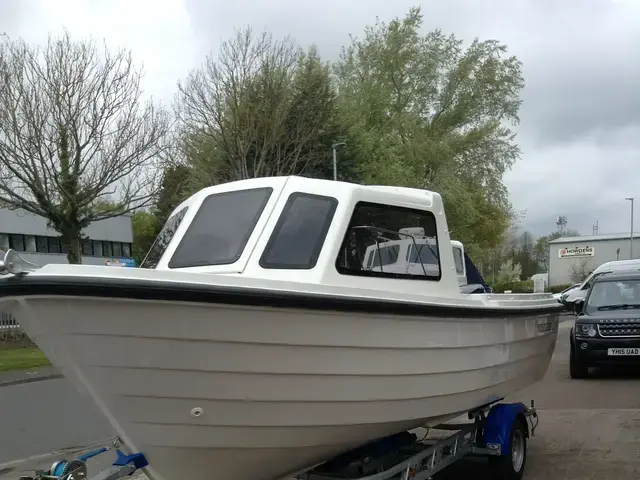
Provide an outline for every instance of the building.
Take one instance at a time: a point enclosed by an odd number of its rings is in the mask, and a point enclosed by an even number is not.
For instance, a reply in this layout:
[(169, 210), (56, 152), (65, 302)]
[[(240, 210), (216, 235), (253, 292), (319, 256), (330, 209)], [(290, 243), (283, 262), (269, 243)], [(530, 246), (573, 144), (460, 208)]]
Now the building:
[[(25, 259), (40, 266), (51, 263), (67, 263), (66, 252), (61, 246), (58, 233), (48, 227), (46, 219), (21, 210), (0, 209), (0, 250), (13, 249), (20, 253)], [(89, 238), (82, 245), (82, 264), (103, 265), (136, 266), (132, 256), (133, 233), (131, 216), (125, 215), (96, 222), (88, 226), (82, 233)]]
[[(562, 237), (549, 242), (549, 285), (576, 283), (594, 269), (605, 262), (630, 259), (630, 234), (608, 234), (606, 235), (597, 235), (573, 237)], [(640, 234), (634, 235), (633, 250), (633, 258), (640, 258)]]

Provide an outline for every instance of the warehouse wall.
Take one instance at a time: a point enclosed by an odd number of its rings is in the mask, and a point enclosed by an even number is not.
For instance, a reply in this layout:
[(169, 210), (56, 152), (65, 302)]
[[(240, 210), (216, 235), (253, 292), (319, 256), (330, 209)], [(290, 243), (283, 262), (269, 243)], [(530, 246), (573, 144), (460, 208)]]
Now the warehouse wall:
[[(575, 282), (572, 278), (572, 270), (581, 268), (582, 264), (586, 265), (587, 271), (591, 271), (600, 265), (606, 262), (618, 260), (628, 260), (630, 257), (630, 243), (629, 238), (598, 240), (591, 237), (584, 237), (584, 240), (567, 242), (553, 243), (549, 243), (549, 285), (554, 285)], [(594, 251), (593, 256), (559, 258), (559, 251), (564, 248), (585, 247), (587, 246), (593, 247)], [(634, 258), (640, 258), (640, 237), (635, 237), (633, 246)], [(619, 249), (619, 259), (617, 251)]]

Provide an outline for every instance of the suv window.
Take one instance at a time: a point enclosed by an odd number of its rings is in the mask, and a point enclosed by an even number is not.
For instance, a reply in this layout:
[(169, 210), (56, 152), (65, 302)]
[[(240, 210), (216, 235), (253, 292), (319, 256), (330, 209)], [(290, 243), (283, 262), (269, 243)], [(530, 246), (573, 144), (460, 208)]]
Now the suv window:
[[(367, 202), (357, 202), (336, 262), (336, 268), (340, 274), (430, 280), (439, 280), (441, 276), (437, 241), (436, 220), (432, 212), (427, 211)], [(415, 246), (416, 239), (407, 233), (400, 233), (401, 228), (418, 227), (422, 230), (421, 236), (432, 237), (433, 244), (418, 244), (418, 251), (414, 250), (407, 259), (404, 254), (401, 259), (384, 267), (384, 262), (392, 260), (386, 253), (393, 254), (390, 249), (387, 253), (383, 249), (390, 246), (383, 243), (407, 244), (398, 251)], [(376, 268), (374, 260), (372, 267), (369, 267), (370, 258), (364, 258), (368, 248), (373, 246), (376, 253), (374, 258), (380, 263), (380, 255), (383, 265)]]
[(338, 202), (335, 198), (296, 192), (289, 196), (281, 215), (266, 246), (259, 263), (262, 268), (302, 269), (311, 269), (315, 267), (337, 207)]
[(592, 313), (598, 310), (607, 309), (613, 306), (623, 306), (631, 308), (637, 308), (636, 305), (640, 304), (640, 279), (626, 279), (621, 281), (609, 280), (604, 280), (595, 282), (586, 299), (586, 309), (587, 313)]
[(268, 201), (273, 189), (268, 187), (227, 192), (209, 195), (203, 202), (186, 232), (169, 263), (169, 268), (176, 268), (232, 264), (238, 260), (242, 253), (250, 236)]
[(168, 219), (161, 230), (141, 264), (139, 268), (155, 269), (157, 266), (168, 245), (174, 236), (183, 219), (189, 207), (184, 207)]

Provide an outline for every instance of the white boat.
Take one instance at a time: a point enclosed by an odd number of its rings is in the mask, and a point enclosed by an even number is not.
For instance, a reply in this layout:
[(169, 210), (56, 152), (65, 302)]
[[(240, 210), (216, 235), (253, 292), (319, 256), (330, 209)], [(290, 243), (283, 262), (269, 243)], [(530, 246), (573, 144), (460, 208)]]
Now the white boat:
[[(222, 480), (271, 480), (290, 477), (338, 454), (378, 438), (422, 426), (432, 426), (513, 393), (541, 379), (548, 367), (557, 336), (559, 305), (550, 294), (461, 294), (441, 195), (420, 189), (360, 185), (296, 177), (278, 177), (246, 180), (206, 188), (179, 205), (171, 215), (140, 268), (51, 264), (34, 270), (10, 250), (2, 267), (11, 273), (0, 281), (0, 311), (11, 312), (54, 364), (97, 404), (129, 447), (146, 455), (152, 479), (215, 478)], [(417, 228), (432, 238), (438, 267), (389, 272), (365, 268), (365, 251), (403, 228)]]

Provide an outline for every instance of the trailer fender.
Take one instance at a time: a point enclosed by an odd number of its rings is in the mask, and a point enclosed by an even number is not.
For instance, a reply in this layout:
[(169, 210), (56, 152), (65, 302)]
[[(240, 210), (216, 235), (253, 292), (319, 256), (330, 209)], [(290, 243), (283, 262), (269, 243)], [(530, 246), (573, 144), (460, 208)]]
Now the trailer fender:
[(509, 437), (510, 437), (512, 425), (517, 421), (523, 421), (526, 430), (527, 438), (529, 435), (529, 428), (526, 419), (526, 415), (527, 407), (522, 403), (501, 403), (493, 406), (490, 410), (487, 416), (483, 431), (483, 441), (487, 447), (494, 449), (499, 446), (501, 455), (505, 455), (510, 453)]

